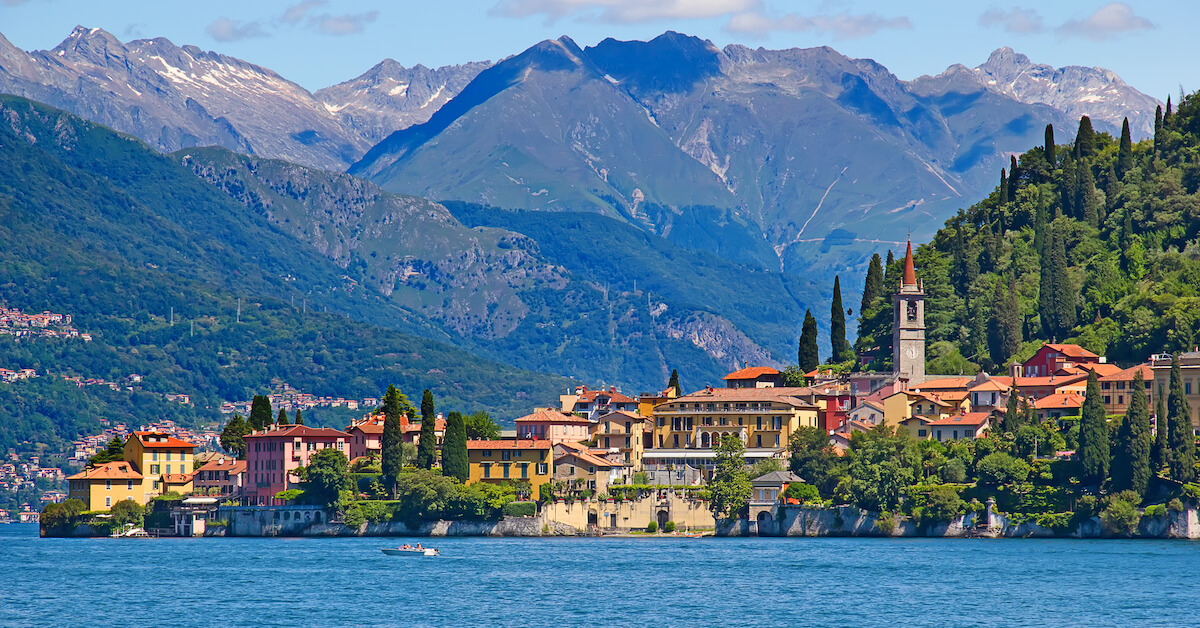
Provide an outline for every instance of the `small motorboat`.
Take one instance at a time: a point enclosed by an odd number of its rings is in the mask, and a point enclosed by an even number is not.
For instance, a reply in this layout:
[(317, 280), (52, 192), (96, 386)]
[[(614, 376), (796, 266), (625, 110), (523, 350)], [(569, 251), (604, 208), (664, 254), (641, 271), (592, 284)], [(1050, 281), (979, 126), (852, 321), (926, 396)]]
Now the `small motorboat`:
[(440, 555), (440, 551), (434, 548), (406, 547), (398, 548), (385, 548), (381, 550), (385, 555), (395, 556), (436, 556)]

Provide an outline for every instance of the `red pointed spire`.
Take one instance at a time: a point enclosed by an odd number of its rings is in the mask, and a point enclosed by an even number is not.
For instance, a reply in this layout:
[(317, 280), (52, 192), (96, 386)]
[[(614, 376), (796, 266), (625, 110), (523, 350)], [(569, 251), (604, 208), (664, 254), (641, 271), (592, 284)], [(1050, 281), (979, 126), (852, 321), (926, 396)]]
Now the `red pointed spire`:
[(909, 240), (907, 245), (902, 282), (902, 286), (917, 286), (917, 280), (915, 274), (915, 270), (912, 253), (911, 240)]

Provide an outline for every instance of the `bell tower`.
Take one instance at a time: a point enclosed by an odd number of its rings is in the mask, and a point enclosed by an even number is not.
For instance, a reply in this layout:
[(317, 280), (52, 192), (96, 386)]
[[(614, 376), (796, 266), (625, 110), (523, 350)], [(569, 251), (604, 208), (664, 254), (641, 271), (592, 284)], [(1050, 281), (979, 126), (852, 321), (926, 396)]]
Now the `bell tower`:
[(925, 346), (924, 295), (923, 288), (916, 278), (911, 245), (909, 240), (904, 263), (903, 275), (899, 290), (894, 296), (893, 337), (892, 341), (894, 372), (905, 388), (923, 383), (925, 376)]

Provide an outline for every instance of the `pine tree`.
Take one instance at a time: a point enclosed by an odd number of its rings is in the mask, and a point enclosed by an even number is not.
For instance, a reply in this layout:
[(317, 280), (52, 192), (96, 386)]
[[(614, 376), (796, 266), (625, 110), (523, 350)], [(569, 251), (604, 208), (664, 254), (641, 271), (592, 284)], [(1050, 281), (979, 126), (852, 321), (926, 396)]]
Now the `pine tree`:
[(1119, 430), (1117, 440), (1118, 449), (1114, 454), (1112, 473), (1114, 488), (1118, 490), (1133, 490), (1144, 496), (1152, 476), (1150, 460), (1152, 441), (1149, 412), (1143, 380), (1139, 369), (1133, 380), (1129, 407)]
[(277, 416), (276, 421), (276, 425), (285, 426), (290, 424), (288, 418), (287, 414), (285, 410), (281, 408)]
[(864, 290), (859, 312), (860, 318), (871, 307), (876, 299), (883, 296), (884, 284), (882, 262), (878, 253), (874, 253), (869, 264), (864, 286)]
[(1156, 111), (1154, 127), (1154, 149), (1156, 153), (1160, 151), (1161, 147), (1163, 124), (1164, 119), (1162, 106), (1157, 106)]
[(301, 409), (297, 409), (295, 414), (294, 421), (295, 425), (304, 425), (301, 412)]
[(1169, 424), (1168, 444), (1169, 448), (1168, 464), (1170, 477), (1179, 482), (1189, 483), (1194, 478), (1195, 446), (1190, 407), (1185, 395), (1182, 380), (1179, 353), (1173, 356), (1170, 378), (1170, 390), (1168, 402)]
[(1057, 162), (1056, 157), (1056, 147), (1054, 137), (1054, 130), (1052, 124), (1047, 124), (1045, 128), (1045, 146), (1044, 148), (1046, 161), (1047, 161), (1051, 170), (1055, 168)]
[(817, 337), (817, 324), (810, 310), (806, 310), (799, 344), (798, 357), (798, 366), (806, 373), (810, 372), (820, 364)]
[(1082, 116), (1080, 120), (1079, 127), (1076, 137), (1075, 148), (1075, 158), (1084, 159), (1091, 157), (1095, 152), (1095, 140), (1093, 128), (1089, 116)]
[(252, 400), (251, 410), (247, 423), (252, 431), (262, 430), (271, 425), (274, 418), (272, 414), (271, 404), (269, 397), (262, 395), (255, 395)]
[(1170, 455), (1170, 450), (1168, 441), (1169, 427), (1169, 418), (1166, 411), (1166, 400), (1159, 390), (1157, 396), (1155, 418), (1155, 432), (1151, 455), (1151, 465), (1154, 473), (1163, 473), (1167, 467)]
[(442, 471), (444, 476), (457, 478), (464, 483), (469, 479), (466, 421), (460, 412), (454, 411), (447, 414), (442, 450)]
[(222, 448), (239, 459), (244, 459), (246, 454), (246, 444), (243, 437), (251, 431), (248, 425), (240, 414), (235, 413), (232, 419), (226, 424), (221, 433), (219, 441)]
[(674, 390), (676, 395), (681, 397), (683, 394), (678, 373), (676, 369), (673, 369), (667, 387), (668, 390)]
[(1126, 117), (1123, 122), (1116, 166), (1117, 177), (1121, 178), (1134, 167), (1134, 162), (1131, 135), (1128, 118)]
[(1085, 484), (1098, 485), (1102, 484), (1108, 476), (1110, 462), (1109, 439), (1107, 423), (1104, 407), (1101, 399), (1097, 375), (1092, 370), (1089, 374), (1080, 424), (1079, 441), (1079, 456), (1082, 467), (1082, 480)]
[(830, 324), (831, 346), (832, 354), (829, 363), (836, 363), (844, 361), (852, 357), (846, 337), (845, 311), (842, 301), (839, 278), (836, 274), (833, 290), (833, 296), (831, 304)]
[(418, 443), (417, 466), (426, 469), (431, 469), (436, 461), (437, 444), (436, 439), (436, 418), (433, 395), (429, 389), (425, 389), (421, 404), (421, 413), (422, 417), (420, 435)]
[(395, 494), (396, 482), (402, 472), (403, 462), (403, 426), (404, 406), (409, 405), (400, 391), (393, 385), (389, 385), (383, 399), (382, 408), (384, 416), (384, 424), (382, 438), (382, 479), (385, 487), (391, 494)]

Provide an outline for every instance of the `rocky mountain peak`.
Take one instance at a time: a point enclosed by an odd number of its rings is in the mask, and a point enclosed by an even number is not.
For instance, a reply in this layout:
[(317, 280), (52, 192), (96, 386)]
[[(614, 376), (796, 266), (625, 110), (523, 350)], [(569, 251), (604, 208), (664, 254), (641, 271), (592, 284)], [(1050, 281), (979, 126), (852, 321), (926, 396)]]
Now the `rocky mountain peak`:
[(110, 59), (124, 59), (127, 52), (125, 47), (115, 36), (100, 28), (89, 28), (82, 26), (76, 26), (68, 37), (51, 51), (58, 56), (73, 62), (78, 62), (82, 61), (101, 66), (108, 65)]

